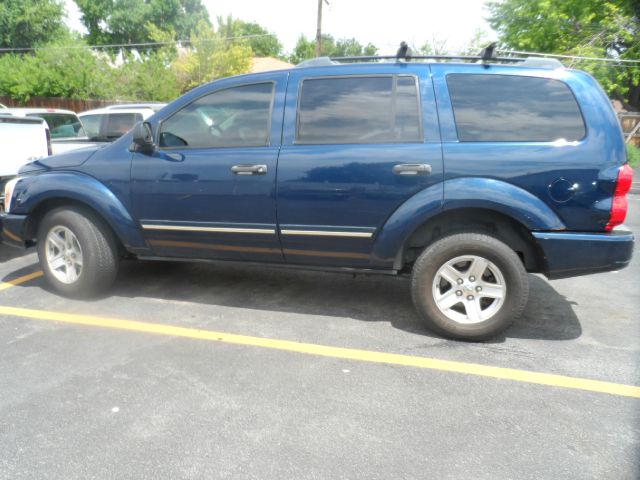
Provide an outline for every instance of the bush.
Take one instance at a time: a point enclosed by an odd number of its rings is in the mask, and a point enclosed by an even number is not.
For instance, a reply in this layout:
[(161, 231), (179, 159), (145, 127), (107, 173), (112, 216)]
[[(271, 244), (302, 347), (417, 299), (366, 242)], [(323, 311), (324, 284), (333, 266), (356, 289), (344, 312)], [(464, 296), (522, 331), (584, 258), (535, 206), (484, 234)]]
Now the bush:
[(640, 167), (640, 148), (630, 144), (627, 144), (627, 155), (628, 161), (631, 167)]

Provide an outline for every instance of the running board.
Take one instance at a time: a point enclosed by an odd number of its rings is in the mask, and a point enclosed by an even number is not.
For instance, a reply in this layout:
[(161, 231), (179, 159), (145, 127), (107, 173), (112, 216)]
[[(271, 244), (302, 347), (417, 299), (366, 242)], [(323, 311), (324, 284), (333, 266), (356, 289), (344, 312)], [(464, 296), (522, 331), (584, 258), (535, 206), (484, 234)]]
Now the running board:
[(206, 263), (224, 265), (265, 267), (298, 270), (317, 271), (333, 273), (362, 274), (360, 275), (380, 275), (399, 276), (398, 270), (392, 269), (388, 270), (378, 269), (354, 268), (344, 267), (325, 267), (280, 263), (258, 262), (227, 260), (204, 259), (173, 257), (139, 256), (135, 257), (140, 260), (177, 262), (190, 263)]

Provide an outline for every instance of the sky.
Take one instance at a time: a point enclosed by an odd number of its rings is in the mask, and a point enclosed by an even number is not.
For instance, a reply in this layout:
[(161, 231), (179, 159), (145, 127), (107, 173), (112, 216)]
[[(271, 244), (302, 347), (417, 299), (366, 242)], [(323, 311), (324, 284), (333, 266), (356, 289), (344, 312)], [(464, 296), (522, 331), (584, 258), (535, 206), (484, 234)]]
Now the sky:
[[(411, 45), (420, 46), (435, 39), (439, 42), (446, 41), (445, 48), (453, 53), (468, 45), (478, 28), (487, 32), (487, 39), (492, 41), (496, 37), (486, 22), (487, 12), (484, 8), (485, 0), (401, 0), (396, 3), (382, 0), (329, 0), (329, 5), (324, 4), (322, 31), (337, 38), (356, 38), (361, 44), (372, 43), (378, 47), (381, 54), (394, 54), (400, 42), (405, 41)], [(256, 22), (277, 35), (287, 52), (292, 51), (298, 38), (302, 34), (314, 39), (316, 30), (317, 0), (202, 0), (213, 20), (217, 15), (226, 16), (230, 14), (242, 20)], [(74, 30), (82, 31), (78, 10), (72, 0), (66, 0), (69, 24)]]

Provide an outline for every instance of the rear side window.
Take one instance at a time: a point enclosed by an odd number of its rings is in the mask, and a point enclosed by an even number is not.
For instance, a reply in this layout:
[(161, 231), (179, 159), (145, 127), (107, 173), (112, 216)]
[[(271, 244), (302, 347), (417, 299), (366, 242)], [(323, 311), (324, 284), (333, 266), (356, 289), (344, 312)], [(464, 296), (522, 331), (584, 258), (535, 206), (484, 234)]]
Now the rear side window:
[(80, 120), (87, 135), (90, 139), (98, 138), (100, 131), (100, 126), (102, 119), (104, 115), (100, 114), (94, 115), (83, 115)]
[(136, 123), (143, 120), (142, 115), (138, 113), (110, 113), (107, 117), (107, 121), (105, 131), (106, 138), (110, 140), (119, 138), (121, 136), (131, 130)]
[(452, 103), (459, 141), (464, 142), (549, 142), (561, 139), (568, 141), (576, 141), (584, 138), (586, 131), (580, 109), (572, 92), (566, 84), (558, 80), (521, 76), (473, 74), (451, 74), (446, 77)]
[(52, 138), (57, 139), (84, 137), (85, 133), (81, 123), (77, 116), (73, 114), (57, 113), (48, 113), (38, 113), (28, 114), (26, 116), (42, 118), (47, 122)]
[(227, 88), (202, 97), (185, 107), (163, 122), (160, 135), (160, 146), (167, 148), (202, 148), (267, 146), (269, 142), (269, 135), (271, 108), (274, 96), (274, 83), (270, 82)]
[(303, 80), (298, 116), (297, 143), (310, 144), (348, 144), (410, 142), (421, 142), (423, 137), (420, 118), (419, 97), (416, 78), (412, 76), (386, 76), (364, 77), (348, 77), (313, 79)]

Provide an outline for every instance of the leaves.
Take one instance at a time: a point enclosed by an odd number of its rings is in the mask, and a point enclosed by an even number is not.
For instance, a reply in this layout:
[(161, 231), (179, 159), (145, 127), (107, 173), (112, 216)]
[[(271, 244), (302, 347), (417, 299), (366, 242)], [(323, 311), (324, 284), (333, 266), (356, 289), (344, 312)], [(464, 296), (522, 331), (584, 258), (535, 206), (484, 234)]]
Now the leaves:
[(191, 50), (182, 53), (173, 64), (172, 69), (183, 91), (185, 91), (203, 83), (219, 78), (249, 72), (253, 55), (251, 47), (242, 41), (233, 42), (220, 30), (216, 31), (205, 22), (201, 22), (196, 28), (191, 41)]
[(229, 16), (225, 19), (217, 16), (218, 30), (220, 36), (236, 44), (241, 44), (248, 45), (252, 50), (254, 55), (260, 57), (280, 57), (283, 47), (276, 35), (268, 31), (257, 23), (247, 22)]
[(1, 0), (0, 5), (0, 47), (7, 48), (30, 48), (50, 41), (64, 34), (66, 30), (63, 23), (64, 13), (64, 7), (62, 1), (58, 0)]
[(151, 33), (145, 26), (150, 24), (161, 30), (175, 32), (179, 39), (187, 39), (198, 23), (203, 21), (209, 24), (208, 12), (199, 0), (75, 0), (81, 12), (81, 20), (89, 33), (87, 38), (90, 44), (111, 44), (144, 43), (152, 41)]
[[(321, 56), (339, 57), (346, 56), (369, 56), (376, 55), (378, 51), (377, 47), (370, 43), (364, 46), (353, 38), (335, 40), (333, 36), (323, 33), (321, 43)], [(292, 63), (296, 64), (315, 57), (316, 47), (315, 39), (311, 40), (302, 35), (300, 36), (292, 54), (290, 55), (289, 59)]]
[[(503, 46), (517, 50), (591, 57), (605, 57), (613, 60), (640, 59), (640, 28), (638, 16), (640, 12), (640, 0), (506, 0), (487, 3), (490, 14), (489, 23), (498, 33)], [(630, 107), (640, 108), (640, 65), (620, 62), (603, 62), (587, 60), (570, 60), (566, 66), (587, 70), (600, 82), (610, 96), (621, 100)]]

